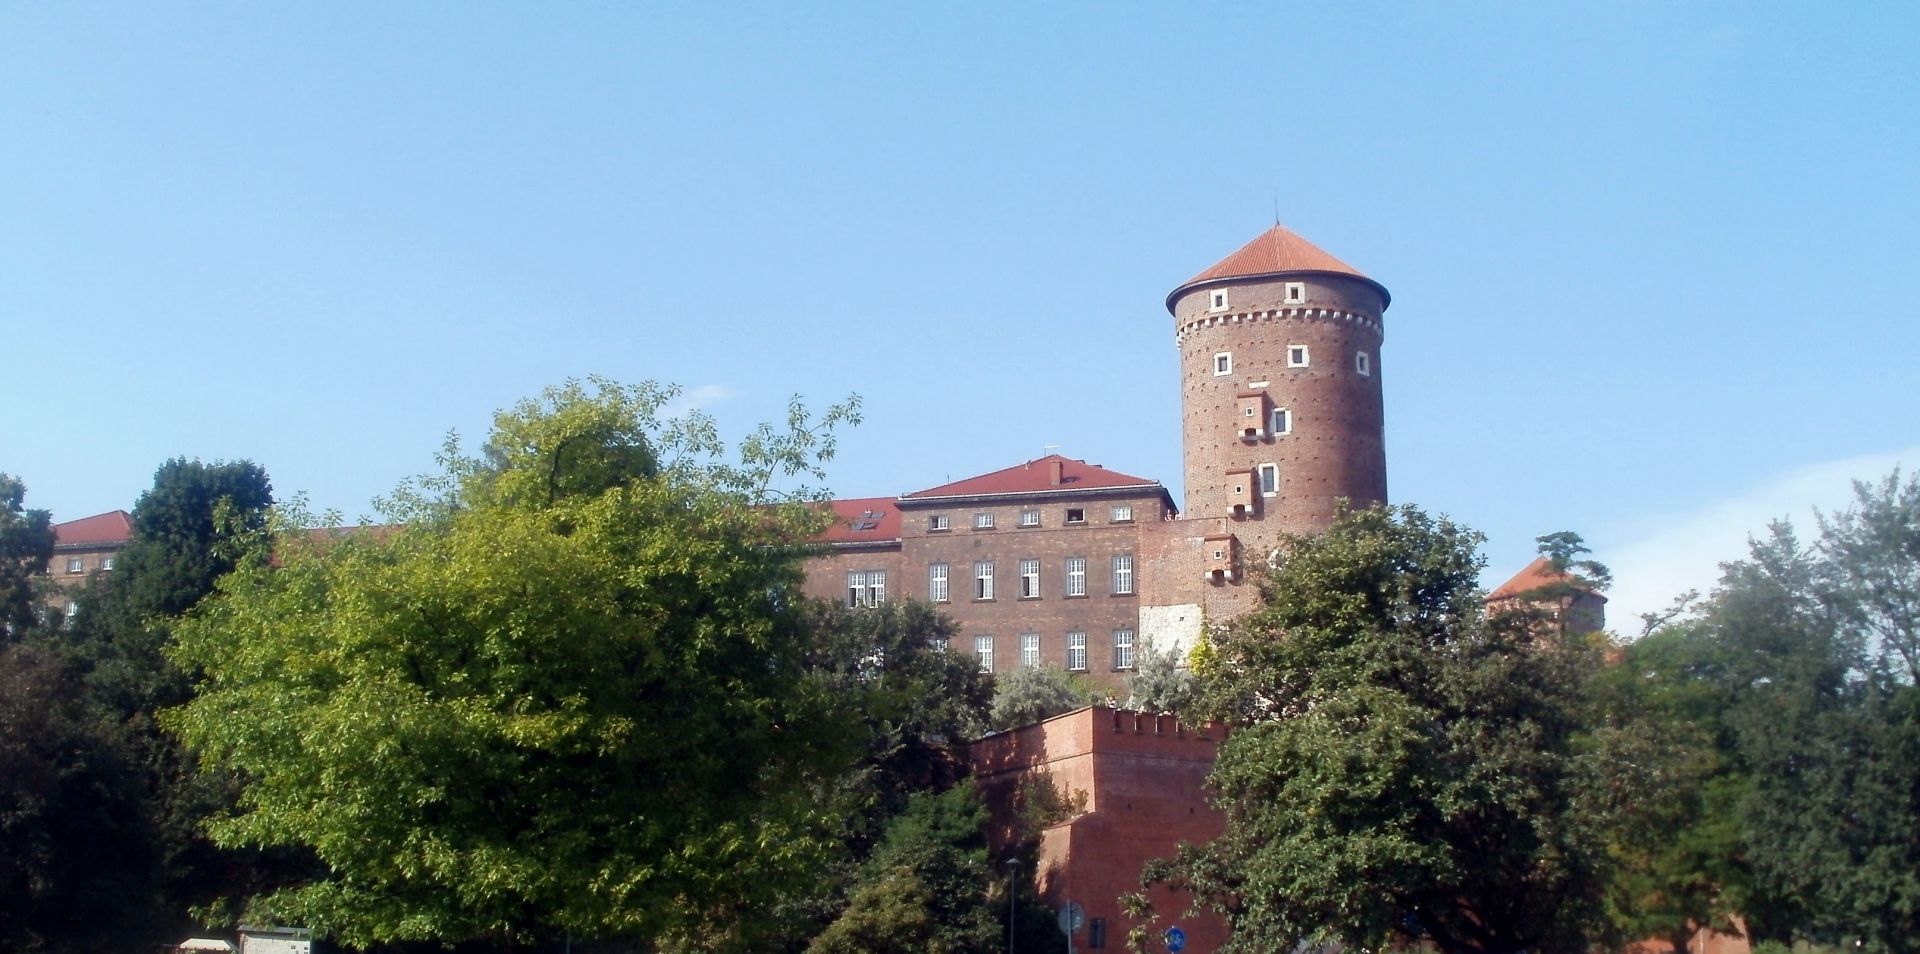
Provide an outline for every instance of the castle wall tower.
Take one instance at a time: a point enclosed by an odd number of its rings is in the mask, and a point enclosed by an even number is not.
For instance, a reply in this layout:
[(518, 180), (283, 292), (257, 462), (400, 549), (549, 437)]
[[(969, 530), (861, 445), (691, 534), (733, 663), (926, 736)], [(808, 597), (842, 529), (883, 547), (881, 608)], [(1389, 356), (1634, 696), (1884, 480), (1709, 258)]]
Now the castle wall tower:
[[(1181, 366), (1186, 519), (1223, 518), (1219, 536), (1240, 565), (1265, 560), (1283, 533), (1314, 533), (1328, 527), (1341, 497), (1361, 506), (1387, 499), (1382, 390), (1382, 316), (1391, 299), (1385, 287), (1279, 225), (1172, 291), (1165, 301), (1174, 321)], [(1239, 566), (1211, 568), (1217, 583), (1241, 583), (1248, 575)], [(1223, 552), (1218, 541), (1208, 543), (1208, 555)]]

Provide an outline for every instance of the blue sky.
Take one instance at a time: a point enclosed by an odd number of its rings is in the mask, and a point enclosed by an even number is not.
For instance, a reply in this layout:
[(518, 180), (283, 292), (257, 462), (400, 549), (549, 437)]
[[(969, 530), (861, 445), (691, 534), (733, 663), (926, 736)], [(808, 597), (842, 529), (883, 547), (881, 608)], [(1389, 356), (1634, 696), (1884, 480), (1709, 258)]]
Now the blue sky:
[(166, 457), (253, 458), (278, 488), (354, 515), (405, 476), (424, 471), (447, 429), (480, 440), (493, 410), (574, 375), (681, 382), (736, 435), (798, 393), (821, 405), (857, 391), (868, 412), (832, 467), (831, 486), (847, 497), (905, 492), (1059, 451), (1180, 488), (1177, 367), (1165, 292), (1280, 220), (1392, 289), (1383, 354), (1391, 494), (1485, 530), (1493, 577), (1519, 569), (1540, 532), (1577, 529), (1620, 574), (1614, 622), (1705, 582), (1766, 519), (1844, 503), (1847, 480), (1920, 465), (1912, 278), (1920, 251), (1920, 6), (1908, 4), (455, 4), (14, 4), (0, 7), (0, 370), (0, 468), (29, 482), (29, 503), (65, 520), (131, 504)]

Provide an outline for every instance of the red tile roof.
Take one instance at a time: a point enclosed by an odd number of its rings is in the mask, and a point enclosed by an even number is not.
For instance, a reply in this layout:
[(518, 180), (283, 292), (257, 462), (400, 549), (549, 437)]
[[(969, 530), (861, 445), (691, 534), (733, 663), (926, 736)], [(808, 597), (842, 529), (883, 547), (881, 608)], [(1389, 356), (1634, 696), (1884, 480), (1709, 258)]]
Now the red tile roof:
[(62, 523), (53, 526), (57, 546), (105, 545), (124, 544), (131, 538), (131, 515), (122, 509)]
[[(1548, 557), (1540, 556), (1512, 578), (1487, 595), (1487, 602), (1515, 598), (1529, 592), (1545, 587), (1575, 581), (1571, 575), (1554, 569), (1552, 562)], [(1598, 598), (1605, 599), (1600, 593), (1591, 593)]]
[(1384, 300), (1388, 297), (1386, 289), (1364, 274), (1282, 226), (1277, 224), (1233, 253), (1176, 288), (1167, 298), (1167, 307), (1171, 310), (1177, 298), (1193, 286), (1216, 281), (1289, 273), (1312, 272), (1341, 274), (1364, 280), (1378, 288)]
[[(906, 501), (931, 498), (996, 495), (1134, 487), (1145, 489), (1159, 488), (1158, 482), (1111, 471), (1099, 466), (1057, 455), (1050, 455), (1023, 464), (904, 495), (899, 499)], [(1059, 470), (1058, 483), (1054, 476), (1056, 462)]]
[(901, 517), (894, 498), (890, 497), (837, 499), (830, 502), (835, 517), (834, 524), (818, 539), (830, 543), (884, 542), (898, 540), (901, 535)]

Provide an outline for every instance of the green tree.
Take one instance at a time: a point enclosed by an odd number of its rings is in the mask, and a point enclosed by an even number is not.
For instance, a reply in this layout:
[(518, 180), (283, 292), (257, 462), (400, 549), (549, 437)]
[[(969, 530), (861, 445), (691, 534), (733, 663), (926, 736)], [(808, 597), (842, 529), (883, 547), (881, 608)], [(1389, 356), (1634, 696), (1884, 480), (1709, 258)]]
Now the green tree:
[(940, 794), (922, 792), (912, 795), (905, 810), (891, 820), (884, 838), (860, 870), (845, 911), (809, 944), (809, 954), (878, 954), (897, 951), (929, 952), (933, 954), (971, 954), (1002, 949), (1004, 926), (990, 900), (997, 880), (989, 865), (984, 830), (987, 815), (971, 785), (961, 785)]
[(1135, 711), (1184, 713), (1190, 709), (1195, 701), (1198, 689), (1192, 673), (1180, 667), (1180, 655), (1172, 648), (1163, 649), (1148, 639), (1141, 645), (1134, 672), (1127, 677), (1127, 685), (1129, 696), (1126, 707)]
[(710, 419), (658, 419), (674, 389), (596, 381), (552, 389), (497, 416), (488, 460), (465, 458), (451, 441), (443, 473), (404, 488), (387, 503), (403, 524), (389, 531), (318, 538), (283, 525), (269, 562), (264, 541), (178, 629), (177, 661), (206, 675), (197, 696), (167, 721), (211, 765), (237, 769), (250, 780), (236, 811), (210, 827), (222, 845), (297, 846), (314, 852), (328, 873), (314, 882), (257, 899), (255, 913), (312, 924), (349, 945), (401, 940), (523, 942), (566, 933), (577, 939), (695, 935), (707, 913), (792, 891), (830, 848), (835, 804), (819, 802), (817, 781), (848, 763), (848, 735), (806, 671), (807, 636), (797, 597), (803, 541), (822, 526), (818, 508), (778, 502), (775, 484), (817, 477), (835, 426), (856, 417), (850, 404), (815, 420), (796, 404), (784, 430), (762, 427), (728, 460)]
[(994, 694), (990, 720), (992, 729), (1003, 730), (1038, 721), (1091, 704), (1096, 699), (1096, 690), (1083, 678), (1047, 664), (1038, 667), (1021, 666), (997, 676), (994, 681)]
[(19, 952), (77, 952), (136, 948), (150, 940), (155, 840), (151, 831), (147, 787), (136, 749), (120, 726), (88, 706), (79, 678), (49, 650), (35, 644), (0, 645), (0, 949)]
[(22, 636), (36, 625), (36, 578), (42, 576), (53, 552), (54, 536), (47, 511), (24, 509), (25, 484), (17, 478), (0, 472), (0, 643)]
[(1753, 782), (1741, 805), (1746, 845), (1760, 887), (1778, 902), (1762, 914), (1769, 934), (1784, 940), (1789, 933), (1821, 940), (1859, 940), (1875, 950), (1920, 951), (1920, 690), (1915, 687), (1913, 635), (1920, 623), (1914, 592), (1920, 569), (1920, 479), (1900, 480), (1897, 472), (1877, 485), (1856, 484), (1856, 501), (1848, 511), (1823, 521), (1817, 544), (1806, 548), (1785, 523), (1752, 544), (1749, 560), (1727, 564), (1720, 586), (1705, 607), (1704, 620), (1728, 659), (1727, 682), (1740, 701), (1728, 717)]
[(1596, 780), (1574, 744), (1585, 723), (1582, 686), (1599, 664), (1593, 646), (1484, 618), (1479, 588), (1479, 535), (1410, 507), (1376, 507), (1342, 514), (1324, 535), (1290, 540), (1288, 560), (1264, 583), (1264, 604), (1235, 623), (1211, 646), (1203, 674), (1202, 712), (1238, 725), (1222, 743), (1209, 783), (1226, 820), (1223, 835), (1208, 844), (1187, 846), (1148, 875), (1192, 888), (1200, 903), (1224, 913), (1232, 930), (1231, 951), (1282, 951), (1308, 938), (1376, 948), (1396, 937), (1422, 936), (1444, 953), (1578, 950), (1602, 930), (1600, 830), (1580, 794)]

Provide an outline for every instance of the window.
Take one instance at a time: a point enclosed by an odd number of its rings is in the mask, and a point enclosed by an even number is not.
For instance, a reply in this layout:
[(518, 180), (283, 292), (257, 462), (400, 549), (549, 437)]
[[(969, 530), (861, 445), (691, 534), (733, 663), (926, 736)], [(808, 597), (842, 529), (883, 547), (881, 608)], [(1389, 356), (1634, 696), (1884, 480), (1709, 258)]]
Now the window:
[(1036, 559), (1024, 559), (1019, 562), (1020, 588), (1020, 597), (1024, 599), (1034, 599), (1040, 597), (1040, 561)]
[(1287, 354), (1287, 366), (1291, 368), (1309, 367), (1309, 351), (1306, 345), (1298, 344), (1288, 345)]
[(1115, 523), (1130, 522), (1133, 520), (1133, 509), (1131, 505), (1122, 504), (1112, 506), (1110, 513), (1110, 520)]
[(100, 569), (104, 571), (110, 571), (114, 569), (115, 559), (114, 555), (107, 555), (102, 558), (100, 564)]
[(945, 514), (933, 514), (928, 516), (928, 531), (933, 532), (949, 531), (950, 527), (949, 515)]
[(70, 601), (66, 603), (64, 610), (65, 617), (70, 620), (77, 616), (79, 609), (78, 602)]
[(1038, 634), (1029, 634), (1020, 635), (1020, 665), (1025, 668), (1038, 668), (1040, 664), (1040, 647)]
[(1093, 949), (1100, 949), (1105, 947), (1106, 933), (1106, 922), (1104, 918), (1091, 918), (1088, 924), (1088, 948)]
[(979, 561), (974, 564), (975, 590), (975, 600), (993, 600), (993, 577), (994, 565), (992, 561)]
[(1225, 289), (1211, 291), (1209, 311), (1218, 312), (1227, 310), (1228, 306), (1228, 293)]
[(83, 558), (77, 557), (72, 557), (67, 560), (66, 567), (66, 572), (70, 574), (78, 574), (83, 572), (84, 568), (84, 562)]
[(1112, 590), (1115, 595), (1126, 595), (1133, 593), (1133, 559), (1131, 554), (1115, 554), (1112, 559)]
[(1086, 633), (1076, 631), (1067, 634), (1067, 669), (1071, 671), (1085, 671), (1087, 667), (1087, 656)]
[(1355, 353), (1355, 369), (1356, 373), (1362, 376), (1370, 376), (1370, 356), (1367, 352), (1361, 351)]
[(975, 636), (974, 641), (975, 652), (978, 658), (978, 673), (992, 673), (994, 669), (994, 651), (993, 638), (989, 636)]
[(1277, 436), (1289, 434), (1291, 430), (1291, 419), (1289, 410), (1285, 408), (1274, 408), (1271, 415), (1271, 434)]
[(1230, 352), (1222, 352), (1214, 354), (1213, 365), (1213, 375), (1218, 376), (1224, 376), (1232, 374), (1232, 357)]
[(1085, 512), (1084, 508), (1068, 508), (1066, 511), (1066, 518), (1065, 522), (1069, 524), (1077, 524), (1085, 522)]
[(949, 602), (949, 565), (945, 563), (935, 563), (929, 565), (928, 585), (928, 598), (930, 602), (940, 603)]
[(846, 604), (850, 607), (873, 606), (885, 601), (886, 571), (880, 570), (870, 571), (851, 571), (847, 575), (848, 599)]
[(1284, 288), (1284, 303), (1295, 304), (1306, 302), (1306, 293), (1305, 284), (1301, 282), (1287, 282)]
[(1083, 557), (1069, 557), (1066, 562), (1066, 597), (1082, 597), (1087, 595), (1086, 582), (1087, 560)]
[(1121, 670), (1134, 668), (1134, 632), (1130, 629), (1118, 629), (1113, 631), (1113, 645), (1114, 649), (1113, 668)]
[(938, 653), (944, 653), (950, 649), (949, 638), (945, 636), (933, 636), (929, 638), (929, 648)]
[(994, 527), (994, 515), (990, 512), (983, 512), (974, 514), (973, 523), (974, 529), (990, 529)]
[(1279, 477), (1278, 466), (1274, 463), (1262, 463), (1258, 469), (1261, 495), (1270, 497), (1278, 494)]
[(1021, 511), (1019, 519), (1019, 526), (1024, 527), (1039, 527), (1041, 524), (1041, 514), (1039, 510), (1025, 510)]

